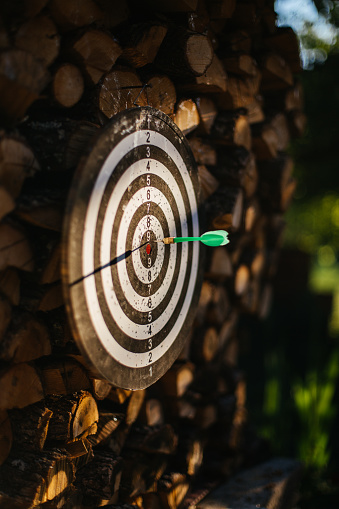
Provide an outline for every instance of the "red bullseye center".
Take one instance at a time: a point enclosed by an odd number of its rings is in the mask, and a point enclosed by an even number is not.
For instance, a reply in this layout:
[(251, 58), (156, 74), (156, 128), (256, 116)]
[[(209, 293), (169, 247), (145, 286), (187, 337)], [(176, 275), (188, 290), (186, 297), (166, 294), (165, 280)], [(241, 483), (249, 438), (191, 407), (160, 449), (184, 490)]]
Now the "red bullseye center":
[(146, 250), (147, 255), (150, 255), (151, 251), (151, 246), (152, 245), (148, 244), (147, 243)]

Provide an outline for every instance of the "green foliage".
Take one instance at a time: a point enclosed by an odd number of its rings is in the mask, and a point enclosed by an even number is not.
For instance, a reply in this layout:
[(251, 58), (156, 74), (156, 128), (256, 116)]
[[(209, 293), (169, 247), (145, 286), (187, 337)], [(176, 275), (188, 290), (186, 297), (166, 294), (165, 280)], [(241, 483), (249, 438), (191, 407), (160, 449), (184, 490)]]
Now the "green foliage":
[(339, 348), (332, 352), (327, 365), (321, 373), (314, 370), (308, 372), (304, 382), (300, 379), (296, 381), (293, 387), (293, 392), (294, 400), (297, 411), (302, 427), (303, 432), (299, 438), (298, 445), (298, 457), (308, 466), (322, 469), (327, 466), (330, 456), (329, 444), (330, 430), (335, 414), (335, 409), (333, 406), (333, 400), (339, 373)]

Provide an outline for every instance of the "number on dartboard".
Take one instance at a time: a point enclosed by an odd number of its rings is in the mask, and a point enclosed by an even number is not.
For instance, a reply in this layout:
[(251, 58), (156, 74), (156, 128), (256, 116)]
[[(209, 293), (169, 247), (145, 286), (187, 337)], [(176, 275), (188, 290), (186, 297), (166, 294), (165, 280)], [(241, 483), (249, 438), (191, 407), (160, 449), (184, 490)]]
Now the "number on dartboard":
[(150, 310), (148, 313), (148, 322), (151, 322), (152, 320), (152, 314)]
[(149, 189), (148, 189), (146, 194), (147, 198), (147, 200), (150, 200), (151, 194)]
[(148, 280), (151, 281), (152, 275), (151, 276), (151, 271), (148, 271)]
[(150, 132), (146, 132), (146, 142), (149, 143), (150, 143)]
[(147, 214), (149, 214), (150, 209), (150, 205), (152, 204), (148, 203), (147, 204)]
[(152, 307), (152, 301), (150, 296), (148, 300), (147, 306), (150, 308)]
[(147, 228), (150, 228), (151, 224), (151, 219), (148, 215), (147, 220)]
[(148, 145), (146, 148), (146, 157), (149, 158), (150, 156), (150, 148)]
[(149, 340), (148, 338), (148, 349), (151, 349), (153, 345), (151, 337)]
[(150, 241), (151, 233), (150, 231), (147, 231), (146, 235), (147, 241)]
[(152, 333), (152, 329), (150, 324), (148, 327), (148, 334), (151, 335)]

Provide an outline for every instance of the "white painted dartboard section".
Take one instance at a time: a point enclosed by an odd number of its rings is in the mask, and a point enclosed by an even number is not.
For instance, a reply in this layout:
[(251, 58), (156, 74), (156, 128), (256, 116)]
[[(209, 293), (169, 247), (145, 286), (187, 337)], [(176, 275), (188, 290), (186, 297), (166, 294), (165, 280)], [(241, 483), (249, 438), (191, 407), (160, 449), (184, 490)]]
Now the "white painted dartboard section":
[[(199, 218), (199, 190), (197, 172), (186, 140), (174, 123), (164, 114), (150, 107), (133, 109), (121, 114), (104, 128), (76, 173), (68, 202), (64, 229), (63, 252), (63, 277), (66, 303), (74, 336), (81, 352), (99, 376), (109, 380), (114, 385), (132, 389), (147, 387), (165, 373), (180, 352), (194, 316), (201, 285), (201, 248), (199, 242), (168, 245), (152, 242), (165, 236), (199, 236), (201, 232)], [(146, 245), (151, 252), (146, 252)]]

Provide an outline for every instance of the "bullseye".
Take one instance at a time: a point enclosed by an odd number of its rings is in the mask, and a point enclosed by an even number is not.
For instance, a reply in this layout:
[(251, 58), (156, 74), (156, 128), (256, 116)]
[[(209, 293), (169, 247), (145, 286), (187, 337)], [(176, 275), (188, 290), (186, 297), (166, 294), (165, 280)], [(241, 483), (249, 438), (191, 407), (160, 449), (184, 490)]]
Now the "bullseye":
[(150, 244), (147, 244), (146, 249), (147, 256), (148, 255), (152, 254), (151, 253), (151, 251), (152, 249)]

